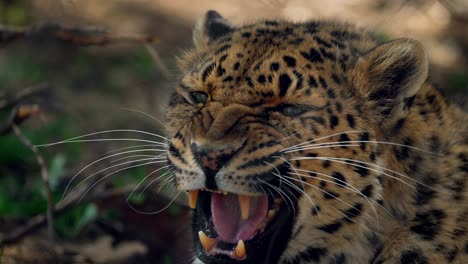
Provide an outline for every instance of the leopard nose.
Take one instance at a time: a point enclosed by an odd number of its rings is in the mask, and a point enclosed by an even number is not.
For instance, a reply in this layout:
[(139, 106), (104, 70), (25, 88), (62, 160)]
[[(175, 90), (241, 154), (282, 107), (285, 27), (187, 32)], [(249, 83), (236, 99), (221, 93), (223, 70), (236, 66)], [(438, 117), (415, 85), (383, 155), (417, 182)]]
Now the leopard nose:
[(222, 148), (213, 148), (201, 146), (197, 144), (193, 143), (191, 146), (195, 158), (201, 167), (205, 174), (206, 178), (205, 184), (207, 189), (214, 190), (218, 190), (215, 178), (216, 174), (232, 157), (235, 153), (236, 149), (228, 147)]

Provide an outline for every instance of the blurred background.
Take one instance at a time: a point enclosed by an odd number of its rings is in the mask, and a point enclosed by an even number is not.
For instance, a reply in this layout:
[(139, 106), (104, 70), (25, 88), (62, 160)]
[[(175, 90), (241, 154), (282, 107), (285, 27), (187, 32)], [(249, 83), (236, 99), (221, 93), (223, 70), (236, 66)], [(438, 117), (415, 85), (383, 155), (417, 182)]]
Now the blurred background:
[[(213, 1), (113, 0), (106, 1), (84, 0), (0, 0), (0, 263), (191, 263), (191, 252), (189, 226), (190, 222), (185, 193), (180, 194), (168, 184), (164, 160), (158, 156), (164, 148), (165, 139), (142, 132), (164, 135), (164, 110), (166, 101), (178, 74), (175, 64), (176, 57), (191, 47), (191, 31), (195, 21), (210, 9), (216, 10), (236, 25), (245, 24), (263, 18), (277, 18), (299, 21), (311, 19), (336, 19), (372, 29), (384, 40), (402, 37), (408, 37), (422, 41), (431, 61), (430, 78), (449, 98), (467, 110), (468, 74), (468, 0), (337, 0), (319, 1), (305, 0)], [(80, 138), (72, 141), (86, 140), (34, 148), (34, 145), (51, 143), (100, 131), (109, 131)], [(53, 216), (49, 208), (51, 204), (56, 208)], [(53, 225), (47, 225), (48, 219), (53, 220)]]

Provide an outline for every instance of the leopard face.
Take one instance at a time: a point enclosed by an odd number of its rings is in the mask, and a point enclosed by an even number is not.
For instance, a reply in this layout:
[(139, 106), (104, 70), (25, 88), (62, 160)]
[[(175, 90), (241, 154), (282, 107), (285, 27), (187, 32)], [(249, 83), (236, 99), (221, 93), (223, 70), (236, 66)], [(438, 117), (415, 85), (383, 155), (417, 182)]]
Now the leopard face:
[(401, 160), (420, 148), (401, 135), (413, 103), (420, 100), (418, 93), (424, 86), (428, 69), (425, 52), (418, 42), (406, 38), (380, 44), (367, 32), (349, 25), (316, 21), (298, 24), (282, 21), (264, 21), (241, 27), (234, 27), (217, 13), (211, 10), (198, 24), (194, 32), (195, 49), (180, 59), (180, 67), (183, 74), (169, 102), (167, 121), (171, 140), (167, 155), (176, 187), (188, 193), (190, 206), (193, 210), (192, 230), (196, 259), (202, 263), (323, 263), (334, 260), (338, 263), (365, 263), (371, 261), (385, 242), (381, 235), (403, 209), (385, 201), (389, 189), (402, 185), (401, 189), (416, 182), (407, 179), (404, 170), (406, 163)]

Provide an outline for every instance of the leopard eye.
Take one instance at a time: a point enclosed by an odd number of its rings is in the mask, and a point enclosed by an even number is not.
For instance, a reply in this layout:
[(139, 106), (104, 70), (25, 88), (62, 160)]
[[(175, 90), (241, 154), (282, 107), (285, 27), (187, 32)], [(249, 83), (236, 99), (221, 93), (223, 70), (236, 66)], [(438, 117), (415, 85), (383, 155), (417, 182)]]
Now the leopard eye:
[(291, 117), (297, 116), (302, 114), (308, 111), (309, 110), (306, 106), (302, 105), (283, 105), (279, 110), (283, 115)]
[(205, 92), (197, 91), (195, 92), (190, 92), (190, 97), (193, 103), (196, 104), (205, 104), (207, 102), (208, 96)]

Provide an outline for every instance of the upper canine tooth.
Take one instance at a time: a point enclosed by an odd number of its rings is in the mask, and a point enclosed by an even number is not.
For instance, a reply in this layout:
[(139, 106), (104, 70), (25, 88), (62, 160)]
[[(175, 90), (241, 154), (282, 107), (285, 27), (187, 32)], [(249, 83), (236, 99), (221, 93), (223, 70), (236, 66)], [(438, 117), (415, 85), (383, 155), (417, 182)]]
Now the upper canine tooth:
[(209, 253), (213, 248), (217, 242), (217, 240), (209, 237), (202, 231), (199, 231), (198, 233), (199, 239), (203, 248), (205, 249), (205, 251)]
[(245, 259), (246, 255), (246, 251), (244, 242), (242, 241), (244, 240), (239, 240), (237, 245), (235, 249), (235, 253), (238, 258), (241, 259)]
[(194, 190), (196, 191), (189, 191), (189, 205), (191, 209), (195, 209), (196, 207), (197, 198), (198, 194), (198, 190)]
[(244, 220), (248, 218), (249, 217), (250, 205), (250, 197), (245, 195), (238, 195), (239, 204), (241, 212), (241, 216)]

